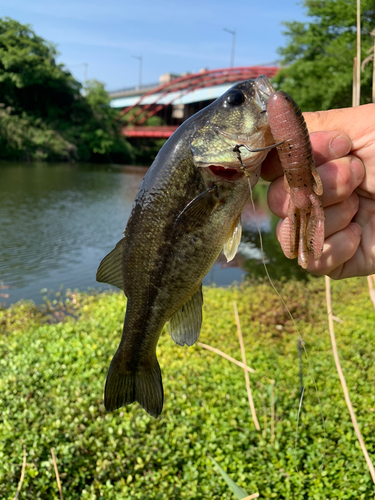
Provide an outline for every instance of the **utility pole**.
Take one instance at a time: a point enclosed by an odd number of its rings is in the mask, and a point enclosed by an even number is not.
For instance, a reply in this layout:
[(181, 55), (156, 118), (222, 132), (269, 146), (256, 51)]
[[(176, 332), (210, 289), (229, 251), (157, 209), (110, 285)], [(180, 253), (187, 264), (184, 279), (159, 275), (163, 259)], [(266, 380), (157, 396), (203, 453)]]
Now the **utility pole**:
[(140, 89), (142, 84), (142, 67), (143, 57), (141, 56), (137, 56), (133, 55), (130, 57), (132, 57), (139, 60), (139, 78), (138, 87), (136, 88)]
[(83, 86), (85, 94), (86, 96), (87, 90), (87, 84), (88, 68), (88, 63), (83, 63), (84, 69), (84, 82)]
[(88, 67), (88, 63), (78, 63), (70, 66), (71, 67), (84, 66), (84, 78), (82, 84), (82, 89), (83, 95), (85, 95), (87, 90), (87, 85)]
[(222, 29), (232, 35), (232, 45), (231, 54), (230, 67), (233, 67), (234, 63), (235, 46), (236, 38), (236, 29), (232, 30), (225, 28)]

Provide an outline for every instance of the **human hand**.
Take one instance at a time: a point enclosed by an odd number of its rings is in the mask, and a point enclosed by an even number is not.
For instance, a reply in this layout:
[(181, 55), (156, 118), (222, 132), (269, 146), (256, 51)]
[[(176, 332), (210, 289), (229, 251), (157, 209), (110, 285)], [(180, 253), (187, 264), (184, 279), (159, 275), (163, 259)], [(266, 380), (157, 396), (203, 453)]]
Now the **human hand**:
[[(322, 257), (316, 262), (310, 257), (307, 271), (316, 274), (325, 274), (334, 279), (338, 279), (375, 273), (375, 103), (358, 107), (303, 114), (309, 130), (316, 165), (323, 184), (322, 202), (325, 209), (325, 240)], [(272, 211), (278, 216), (285, 219), (290, 196), (284, 189), (283, 172), (274, 149), (268, 156), (262, 166), (262, 178), (272, 181), (268, 193), (268, 203)], [(277, 235), (280, 242), (281, 221), (277, 228)]]

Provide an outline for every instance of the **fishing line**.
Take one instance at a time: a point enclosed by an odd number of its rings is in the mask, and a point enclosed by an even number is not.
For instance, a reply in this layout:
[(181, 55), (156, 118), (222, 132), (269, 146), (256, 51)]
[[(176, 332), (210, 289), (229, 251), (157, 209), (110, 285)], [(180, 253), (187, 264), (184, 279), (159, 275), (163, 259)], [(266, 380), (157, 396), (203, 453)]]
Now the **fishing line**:
[[(295, 459), (296, 461), (297, 448), (298, 430), (299, 422), (302, 406), (303, 399), (304, 395), (305, 388), (303, 386), (300, 398), (299, 408), (298, 411), (296, 427), (295, 438), (295, 447), (294, 451), (295, 455)], [(295, 465), (297, 473), (299, 473), (297, 462), (297, 460), (295, 464)], [(324, 459), (324, 454), (323, 457)]]
[[(316, 382), (313, 374), (312, 369), (306, 348), (306, 345), (294, 318), (285, 301), (279, 292), (270, 276), (266, 263), (262, 235), (256, 218), (255, 216), (255, 221), (259, 237), (262, 261), (267, 277), (272, 287), (288, 314), (292, 322), (306, 357), (309, 373), (311, 376), (319, 404), (319, 409), (321, 417), (324, 437), (324, 448), (323, 459), (325, 456), (326, 447), (325, 445), (327, 436), (324, 417), (321, 408), (321, 402)], [(250, 198), (254, 214), (256, 217), (256, 209), (253, 197), (252, 187), (250, 181), (250, 175), (242, 161), (240, 149), (238, 149), (244, 145), (237, 144), (233, 149), (241, 165), (241, 169), (246, 177), (249, 186)], [(295, 464), (296, 470), (299, 474), (297, 463), (297, 437), (299, 421), (305, 389), (304, 386), (301, 392), (300, 403), (297, 419), (295, 447), (294, 453), (295, 455)], [(323, 464), (319, 467), (323, 469)]]
[(299, 365), (300, 385), (300, 391), (301, 397), (304, 390), (303, 375), (303, 371), (302, 352), (302, 348), (303, 340), (299, 339), (298, 340), (298, 347)]

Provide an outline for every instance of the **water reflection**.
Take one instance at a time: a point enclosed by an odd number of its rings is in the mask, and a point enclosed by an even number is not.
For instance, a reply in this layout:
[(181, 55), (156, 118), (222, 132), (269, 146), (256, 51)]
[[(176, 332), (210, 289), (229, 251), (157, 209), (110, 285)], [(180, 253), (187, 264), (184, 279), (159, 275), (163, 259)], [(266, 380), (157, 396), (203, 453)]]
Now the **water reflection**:
[[(68, 288), (84, 290), (90, 287), (107, 287), (95, 281), (96, 269), (101, 260), (113, 247), (122, 236), (139, 185), (146, 171), (143, 167), (129, 167), (109, 165), (61, 164), (34, 164), (1, 162), (0, 169), (0, 281), (6, 289), (0, 290), (0, 302), (8, 305), (21, 299), (31, 299), (38, 303), (42, 301), (40, 290), (44, 288), (57, 290), (61, 284)], [(271, 217), (265, 202), (266, 186), (259, 186), (256, 195), (257, 211), (255, 216), (250, 205), (245, 209), (243, 216), (243, 237), (237, 257), (228, 265), (222, 256), (204, 279), (204, 284), (214, 283), (221, 286), (229, 285), (235, 281), (239, 282), (248, 274), (255, 276), (264, 275), (256, 226), (256, 221), (261, 228), (270, 271), (273, 276), (296, 274), (297, 266), (284, 258), (275, 237), (273, 227), (276, 223)]]

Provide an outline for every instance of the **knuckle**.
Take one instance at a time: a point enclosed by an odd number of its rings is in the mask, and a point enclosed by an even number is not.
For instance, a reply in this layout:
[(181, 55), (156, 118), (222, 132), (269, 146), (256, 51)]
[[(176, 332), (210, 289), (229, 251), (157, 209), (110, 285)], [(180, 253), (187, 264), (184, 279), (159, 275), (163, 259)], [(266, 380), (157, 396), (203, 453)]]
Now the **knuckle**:
[(338, 160), (337, 160), (339, 164), (339, 174), (341, 178), (341, 182), (343, 186), (349, 188), (347, 189), (353, 190), (354, 188), (354, 181), (351, 168), (352, 157), (353, 156), (349, 155), (345, 157)]
[(347, 200), (348, 206), (349, 204), (349, 209), (353, 217), (358, 211), (359, 205), (359, 198), (356, 192), (353, 192), (349, 197)]
[(341, 279), (341, 275), (344, 267), (344, 265), (342, 264), (340, 265), (328, 273), (327, 274), (331, 279), (336, 281)]

